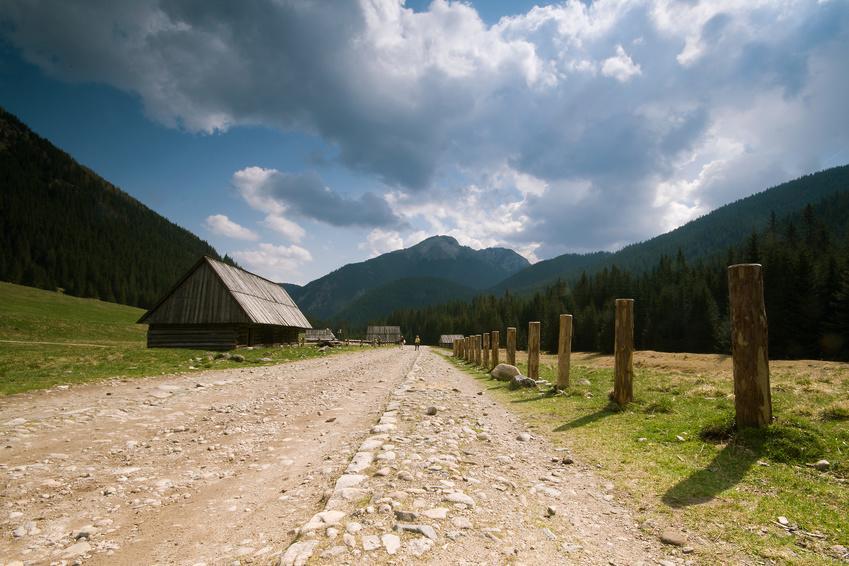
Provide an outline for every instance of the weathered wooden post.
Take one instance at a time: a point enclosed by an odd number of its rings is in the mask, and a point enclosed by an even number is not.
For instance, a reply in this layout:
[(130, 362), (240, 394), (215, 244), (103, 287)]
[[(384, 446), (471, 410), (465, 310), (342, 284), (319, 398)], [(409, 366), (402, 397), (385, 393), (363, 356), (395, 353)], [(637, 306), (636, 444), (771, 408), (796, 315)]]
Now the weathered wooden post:
[(529, 322), (528, 337), (528, 377), (534, 379), (539, 379), (539, 367), (540, 345), (540, 322)]
[(483, 358), (482, 363), (484, 368), (488, 368), (489, 364), (490, 350), (490, 337), (489, 333), (485, 333), (482, 335), (483, 339)]
[(490, 335), (491, 359), (490, 370), (496, 366), (501, 362), (499, 362), (500, 352), (499, 353), (500, 346), (500, 331), (492, 331)]
[(459, 356), (459, 340), (455, 338), (453, 341), (453, 356), (456, 358), (460, 357)]
[(480, 367), (482, 363), (482, 335), (475, 335), (475, 364)]
[(771, 423), (772, 415), (768, 352), (768, 330), (763, 291), (763, 273), (761, 264), (739, 264), (728, 267), (728, 280), (731, 321), (733, 367), (736, 422), (737, 427), (765, 427)]
[(516, 365), (516, 327), (507, 327), (506, 347), (507, 363), (511, 365)]
[(560, 317), (558, 353), (558, 364), (557, 389), (565, 389), (569, 387), (570, 383), (571, 345), (572, 339), (572, 315), (566, 314), (561, 314)]
[(467, 336), (465, 339), (465, 343), (464, 350), (465, 348), (465, 353), (464, 357), (465, 361), (470, 362), (473, 360), (472, 354), (473, 350), (472, 349), (472, 340), (473, 340), (471, 336)]
[(634, 299), (615, 299), (615, 314), (614, 387), (613, 400), (622, 407), (633, 400), (633, 362), (634, 340)]

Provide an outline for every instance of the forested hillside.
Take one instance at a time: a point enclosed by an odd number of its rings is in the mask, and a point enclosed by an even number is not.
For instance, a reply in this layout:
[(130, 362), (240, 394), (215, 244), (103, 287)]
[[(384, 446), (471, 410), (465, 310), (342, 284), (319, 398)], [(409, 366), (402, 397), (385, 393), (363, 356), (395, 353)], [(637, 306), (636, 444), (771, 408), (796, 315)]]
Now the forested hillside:
[(52, 290), (60, 288), (69, 294), (142, 307), (150, 306), (203, 254), (221, 259), (212, 247), (190, 232), (172, 223), (73, 160), (70, 156), (30, 130), (14, 116), (0, 109), (0, 256), (0, 280)]
[[(390, 252), (363, 262), (349, 264), (300, 288), (288, 287), (299, 306), (313, 317), (325, 320), (339, 318), (339, 314), (370, 291), (404, 278), (417, 278), (424, 277), (443, 280), (443, 284), (459, 285), (476, 289), (485, 289), (528, 266), (529, 262), (514, 251), (502, 248), (493, 248), (477, 250), (459, 244), (456, 239), (446, 236), (433, 236), (409, 248)], [(428, 304), (415, 302), (415, 296), (410, 296), (406, 306), (413, 307)]]
[(801, 177), (721, 207), (676, 229), (646, 241), (630, 245), (615, 253), (567, 254), (539, 262), (496, 285), (490, 291), (498, 294), (508, 289), (515, 293), (528, 293), (554, 283), (558, 279), (574, 282), (583, 272), (594, 273), (612, 265), (637, 273), (653, 268), (661, 255), (675, 256), (680, 250), (689, 262), (719, 254), (737, 244), (751, 232), (764, 230), (773, 214), (780, 218), (798, 211), (808, 204), (816, 203), (836, 192), (849, 189), (849, 164)]
[(408, 332), (418, 333), (431, 344), (443, 333), (476, 333), (517, 325), (520, 345), (526, 342), (527, 321), (542, 320), (542, 345), (549, 350), (556, 350), (559, 313), (574, 314), (574, 350), (612, 352), (615, 298), (635, 298), (635, 340), (639, 349), (692, 352), (729, 352), (727, 266), (737, 262), (758, 262), (764, 265), (770, 355), (775, 358), (804, 358), (849, 359), (849, 189), (783, 217), (765, 210), (766, 226), (721, 253), (689, 263), (682, 252), (662, 256), (650, 269), (635, 273), (612, 266), (592, 275), (582, 274), (571, 288), (561, 281), (529, 296), (504, 295), (478, 297), (469, 303), (454, 302), (419, 310), (399, 310), (388, 317), (387, 323), (399, 324)]
[(403, 278), (371, 290), (352, 303), (334, 317), (331, 327), (357, 330), (365, 328), (369, 322), (377, 320), (400, 308), (408, 308), (412, 305), (422, 307), (445, 302), (451, 300), (469, 300), (477, 294), (475, 290), (444, 279), (427, 277)]

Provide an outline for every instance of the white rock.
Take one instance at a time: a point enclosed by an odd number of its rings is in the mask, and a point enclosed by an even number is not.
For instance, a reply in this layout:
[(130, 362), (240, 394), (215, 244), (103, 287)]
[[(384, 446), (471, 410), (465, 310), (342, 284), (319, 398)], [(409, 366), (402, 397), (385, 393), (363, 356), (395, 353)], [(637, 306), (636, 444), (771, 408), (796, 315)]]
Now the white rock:
[(381, 540), (386, 551), (390, 555), (394, 555), (398, 550), (401, 546), (400, 539), (397, 535), (389, 534), (385, 534), (381, 536)]
[(335, 485), (335, 490), (341, 490), (347, 488), (354, 487), (358, 485), (368, 478), (367, 476), (359, 474), (345, 474), (340, 476)]
[(440, 507), (426, 510), (421, 514), (428, 518), (441, 520), (447, 518), (448, 509)]
[(469, 496), (461, 492), (454, 492), (447, 495), (443, 500), (453, 503), (458, 503), (466, 505), (470, 507), (474, 507), (475, 503), (473, 499)]
[(458, 516), (452, 518), (451, 522), (454, 527), (461, 529), (471, 529), (472, 525), (471, 521), (467, 518), (462, 516)]
[(361, 530), (363, 528), (361, 524), (357, 522), (353, 521), (350, 522), (346, 524), (346, 531), (351, 534), (355, 534)]
[(362, 546), (365, 551), (372, 551), (377, 549), (381, 547), (381, 543), (379, 538), (375, 535), (365, 535), (361, 537), (362, 539)]
[(90, 552), (92, 547), (88, 542), (79, 542), (68, 547), (62, 551), (62, 557), (66, 559), (74, 558)]
[(313, 541), (302, 541), (292, 544), (287, 550), (280, 561), (280, 566), (304, 566), (312, 555), (319, 541), (311, 540)]
[(430, 550), (434, 544), (433, 541), (425, 537), (421, 537), (413, 540), (406, 544), (410, 553), (414, 556), (420, 556)]

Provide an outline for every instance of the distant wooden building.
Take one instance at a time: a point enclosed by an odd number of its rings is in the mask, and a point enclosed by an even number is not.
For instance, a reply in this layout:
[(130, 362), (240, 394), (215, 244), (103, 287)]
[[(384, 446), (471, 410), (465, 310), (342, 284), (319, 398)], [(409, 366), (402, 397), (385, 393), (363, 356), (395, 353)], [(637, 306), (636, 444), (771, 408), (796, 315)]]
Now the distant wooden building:
[(337, 340), (334, 334), (330, 328), (316, 329), (309, 328), (305, 332), (305, 340), (308, 342), (333, 342)]
[(367, 326), (366, 340), (370, 342), (378, 339), (383, 343), (398, 343), (401, 339), (401, 331), (399, 326)]
[(285, 290), (277, 284), (259, 276), (205, 256), (198, 261), (174, 286), (166, 295), (137, 322), (149, 324), (147, 339), (148, 347), (180, 347), (202, 349), (231, 349), (237, 346), (297, 342), (299, 332), (312, 326)]
[(464, 336), (459, 334), (446, 334), (440, 336), (439, 341), (439, 347), (453, 348), (454, 342), (455, 340), (464, 338)]

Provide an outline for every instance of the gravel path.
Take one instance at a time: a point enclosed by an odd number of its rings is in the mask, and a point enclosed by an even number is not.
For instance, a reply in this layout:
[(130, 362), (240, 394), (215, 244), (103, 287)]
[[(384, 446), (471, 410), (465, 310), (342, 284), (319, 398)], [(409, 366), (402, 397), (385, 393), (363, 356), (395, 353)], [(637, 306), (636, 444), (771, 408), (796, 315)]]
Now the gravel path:
[(686, 557), (639, 531), (630, 512), (616, 501), (611, 489), (579, 462), (570, 464), (567, 451), (526, 432), (518, 418), (483, 393), (483, 386), (427, 348), (373, 350), (270, 367), (96, 384), (13, 396), (0, 400), (0, 529), (0, 563), (163, 564), (402, 564), (412, 562), (458, 564), (683, 564)]
[(323, 510), (302, 525), (298, 539), (283, 555), (282, 564), (327, 563), (361, 564), (406, 563), (418, 560), (435, 564), (677, 564), (686, 560), (639, 531), (630, 512), (614, 500), (611, 485), (599, 482), (590, 468), (571, 462), (566, 451), (528, 433), (515, 416), (486, 396), (480, 384), (434, 353), (424, 349), (409, 374), (393, 392), (387, 407), (338, 481)]
[(384, 407), (389, 393), (404, 377), (417, 354), (411, 350), (385, 348), (270, 367), (216, 371), (182, 376), (101, 383), (16, 395), (0, 399), (0, 562), (115, 564), (194, 563), (269, 562), (293, 540), (293, 529), (310, 517)]

